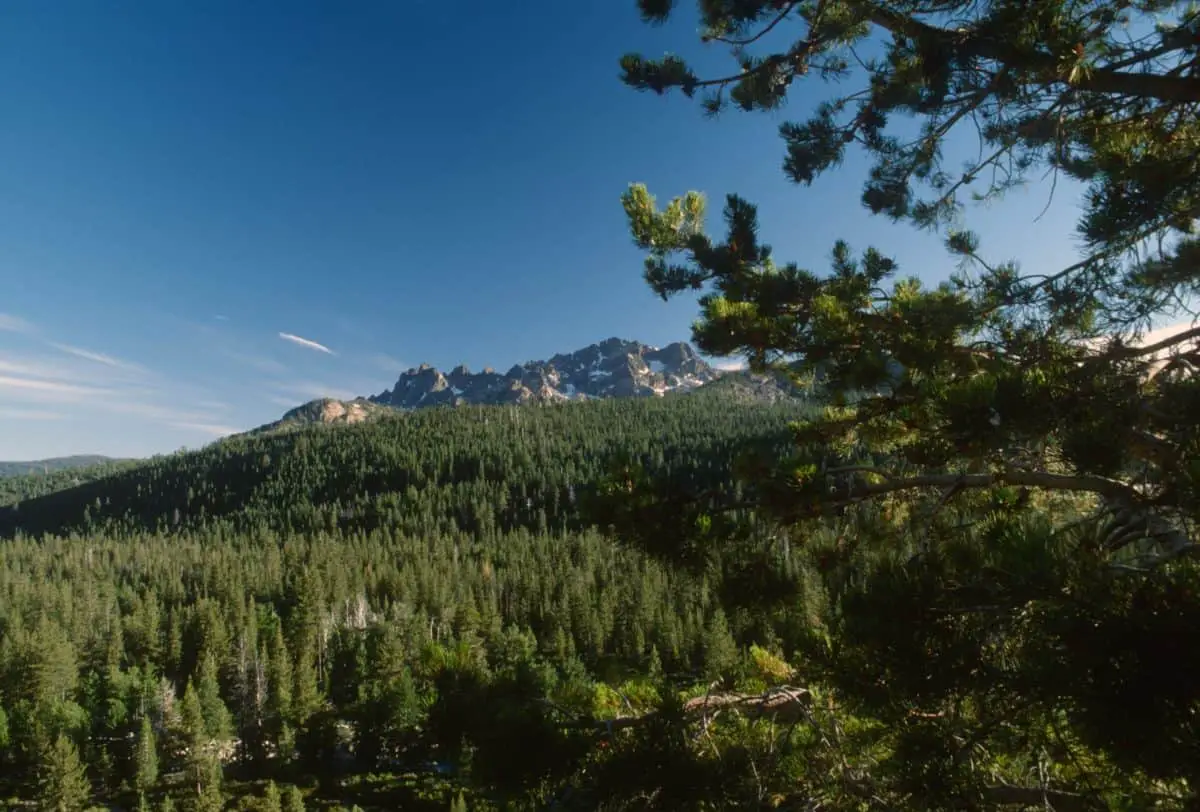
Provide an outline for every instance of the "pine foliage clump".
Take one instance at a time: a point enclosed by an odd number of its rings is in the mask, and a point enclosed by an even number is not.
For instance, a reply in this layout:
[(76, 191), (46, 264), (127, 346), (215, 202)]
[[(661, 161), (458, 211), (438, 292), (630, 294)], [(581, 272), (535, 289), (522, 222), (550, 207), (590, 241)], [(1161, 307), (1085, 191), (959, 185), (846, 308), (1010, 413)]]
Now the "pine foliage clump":
[[(945, 283), (927, 287), (879, 249), (835, 242), (830, 269), (818, 272), (779, 260), (761, 235), (756, 207), (733, 193), (726, 198), (718, 234), (707, 231), (705, 195), (693, 191), (659, 206), (645, 185), (632, 185), (622, 200), (635, 243), (646, 251), (645, 281), (662, 298), (699, 291), (701, 312), (693, 340), (703, 352), (746, 357), (753, 370), (818, 381), (830, 396), (824, 412), (796, 422), (790, 452), (757, 460), (742, 471), (753, 509), (776, 524), (775, 543), (759, 550), (765, 567), (801, 557), (821, 586), (799, 662), (800, 677), (831, 692), (857, 729), (838, 794), (877, 808), (1189, 809), (1200, 800), (1200, 690), (1189, 676), (1199, 664), (1200, 571), (1195, 558), (1200, 502), (1200, 327), (1186, 323), (1200, 280), (1200, 11), (1185, 3), (945, 2), (846, 0), (699, 2), (703, 41), (729, 47), (737, 66), (729, 75), (703, 79), (680, 57), (622, 59), (623, 80), (634, 89), (699, 96), (706, 112), (778, 110), (793, 88), (827, 82), (833, 93), (803, 121), (781, 125), (787, 177), (802, 186), (839, 167), (852, 149), (869, 157), (861, 201), (872, 212), (940, 233), (960, 268)], [(969, 228), (970, 202), (994, 200), (1036, 173), (1083, 187), (1077, 263), (1034, 273), (986, 248)], [(739, 539), (717, 512), (697, 505), (694, 526), (666, 542), (628, 514), (625, 538), (678, 566)], [(644, 19), (661, 24), (677, 10), (668, 0), (640, 0)], [(960, 169), (953, 163), (968, 132), (979, 153)], [(815, 790), (811, 776), (790, 788), (793, 801)], [(1146, 337), (1149, 327), (1182, 318), (1180, 328)], [(759, 592), (757, 612), (770, 614), (780, 603)]]

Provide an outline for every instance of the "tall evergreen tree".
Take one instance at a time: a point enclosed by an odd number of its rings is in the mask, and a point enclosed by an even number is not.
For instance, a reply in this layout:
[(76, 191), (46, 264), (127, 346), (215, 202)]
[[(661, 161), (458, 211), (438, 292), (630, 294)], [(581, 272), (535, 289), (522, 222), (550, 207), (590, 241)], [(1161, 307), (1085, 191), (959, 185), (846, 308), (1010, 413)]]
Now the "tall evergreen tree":
[(265, 733), (272, 741), (279, 756), (285, 760), (290, 759), (295, 746), (292, 697), (293, 689), (293, 670), (289, 651), (284, 641), (281, 624), (276, 623), (269, 654), (268, 685), (264, 723)]
[(157, 741), (149, 717), (143, 715), (135, 742), (134, 761), (134, 777), (133, 784), (136, 791), (143, 796), (154, 788), (157, 783), (159, 766), (158, 762)]
[(75, 743), (67, 735), (59, 734), (44, 754), (41, 770), (39, 798), (40, 807), (47, 812), (79, 812), (87, 807), (91, 793), (91, 789)]
[(213, 809), (220, 809), (223, 803), (221, 766), (216, 749), (220, 744), (212, 738), (199, 693), (190, 682), (186, 686), (181, 703), (180, 720), (182, 739), (185, 750), (185, 773), (191, 792), (189, 796), (189, 808), (197, 812), (206, 812)]
[(220, 762), (215, 755), (211, 755), (198, 765), (200, 772), (196, 795), (190, 798), (189, 809), (193, 812), (220, 812), (224, 809), (226, 800), (223, 788), (223, 776)]
[(293, 785), (288, 785), (283, 792), (282, 807), (284, 812), (305, 812), (306, 806), (303, 794), (297, 786)]
[(269, 781), (266, 787), (260, 808), (264, 812), (283, 812), (282, 801), (282, 797), (278, 787), (274, 781)]
[(231, 716), (222, 698), (218, 678), (216, 658), (211, 651), (205, 654), (200, 664), (195, 685), (196, 694), (202, 710), (205, 732), (210, 739), (222, 741), (228, 738), (232, 732)]

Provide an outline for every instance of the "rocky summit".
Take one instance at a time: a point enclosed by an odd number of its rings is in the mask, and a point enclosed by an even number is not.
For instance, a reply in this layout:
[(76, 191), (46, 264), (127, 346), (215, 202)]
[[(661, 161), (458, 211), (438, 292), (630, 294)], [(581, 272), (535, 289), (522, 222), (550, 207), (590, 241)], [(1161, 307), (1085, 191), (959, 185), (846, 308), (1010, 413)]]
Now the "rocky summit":
[(368, 399), (372, 402), (400, 409), (413, 409), (444, 405), (479, 404), (513, 404), (599, 398), (660, 396), (671, 392), (692, 390), (717, 378), (719, 373), (701, 359), (689, 344), (678, 342), (659, 348), (632, 341), (612, 338), (568, 354), (558, 354), (547, 360), (516, 365), (502, 374), (488, 367), (474, 374), (461, 365), (446, 373), (426, 364), (403, 373), (393, 388)]

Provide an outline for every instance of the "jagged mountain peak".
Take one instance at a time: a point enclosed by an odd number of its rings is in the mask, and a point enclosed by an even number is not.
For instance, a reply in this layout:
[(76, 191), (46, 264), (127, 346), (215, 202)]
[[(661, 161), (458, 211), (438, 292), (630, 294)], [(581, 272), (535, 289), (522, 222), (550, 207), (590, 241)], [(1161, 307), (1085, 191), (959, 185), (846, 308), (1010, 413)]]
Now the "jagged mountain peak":
[(371, 402), (403, 409), (413, 409), (439, 405), (523, 403), (595, 398), (661, 396), (669, 392), (690, 390), (714, 380), (719, 375), (687, 344), (680, 341), (661, 348), (615, 337), (611, 337), (570, 353), (555, 355), (548, 359), (513, 365), (506, 373), (500, 374), (487, 366), (479, 373), (471, 373), (465, 365), (456, 366), (447, 376), (426, 363), (402, 373), (394, 387), (370, 398)]

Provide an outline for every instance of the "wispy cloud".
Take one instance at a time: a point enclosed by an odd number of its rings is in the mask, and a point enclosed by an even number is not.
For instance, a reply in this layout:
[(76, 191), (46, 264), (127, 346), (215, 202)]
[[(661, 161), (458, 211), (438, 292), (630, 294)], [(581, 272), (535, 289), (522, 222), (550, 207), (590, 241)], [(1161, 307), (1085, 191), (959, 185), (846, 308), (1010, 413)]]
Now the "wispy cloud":
[(328, 347), (318, 342), (292, 334), (279, 331), (278, 336), (282, 339), (300, 346), (331, 355), (336, 354)]
[(213, 316), (214, 320), (223, 322), (227, 322), (230, 320), (228, 316), (221, 314), (217, 314)]
[(228, 417), (226, 404), (215, 401), (208, 390), (168, 378), (144, 367), (112, 356), (46, 340), (44, 346), (55, 351), (8, 353), (0, 362), (0, 401), (5, 402), (0, 416), (14, 420), (78, 419), (83, 415), (101, 413), (151, 422), (185, 431), (198, 432), (201, 425), (208, 428), (200, 433), (212, 435)]
[(211, 411), (186, 405), (182, 407), (168, 404), (151, 402), (128, 397), (108, 399), (95, 404), (96, 408), (118, 414), (139, 417), (164, 423), (190, 422), (203, 421), (214, 417)]
[(21, 333), (28, 333), (33, 331), (33, 325), (21, 318), (10, 314), (0, 313), (0, 331), (16, 332)]
[(108, 390), (92, 387), (83, 386), (59, 381), (8, 375), (0, 375), (0, 391), (10, 390), (47, 393), (76, 396), (101, 396), (107, 394)]
[(56, 342), (50, 342), (50, 346), (59, 351), (82, 359), (117, 369), (122, 369), (134, 371), (144, 371), (144, 368), (137, 364), (117, 358), (107, 354)]
[(54, 421), (66, 419), (66, 415), (56, 412), (33, 409), (7, 408), (0, 408), (0, 419), (18, 421)]
[(42, 366), (33, 364), (16, 362), (10, 360), (0, 359), (0, 373), (5, 373), (23, 376), (40, 377), (60, 377), (60, 375), (52, 374), (49, 370)]
[(147, 373), (136, 368), (118, 368), (92, 363), (81, 363), (70, 358), (32, 354), (0, 358), (0, 374), (54, 381), (60, 381), (76, 385), (104, 388), (119, 384), (134, 385), (147, 380)]
[(713, 368), (725, 371), (733, 371), (742, 370), (747, 368), (747, 362), (743, 359), (735, 358), (711, 359), (710, 364)]

